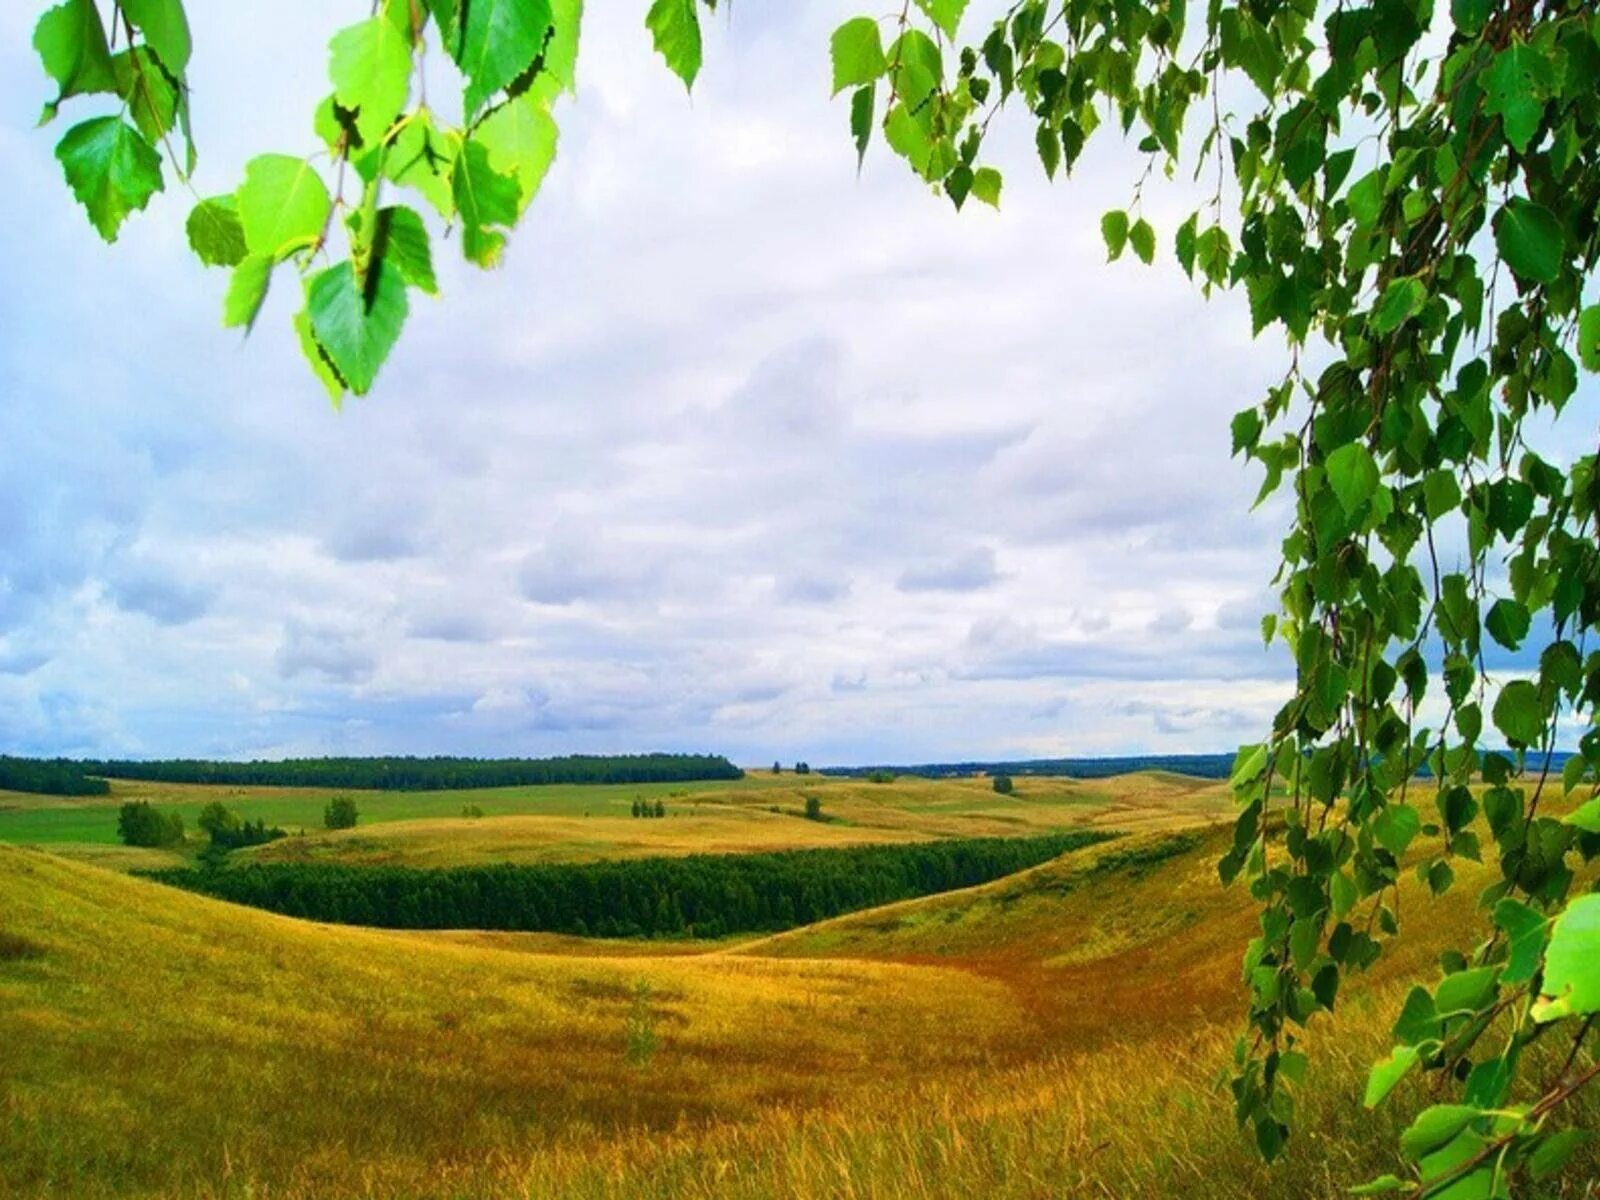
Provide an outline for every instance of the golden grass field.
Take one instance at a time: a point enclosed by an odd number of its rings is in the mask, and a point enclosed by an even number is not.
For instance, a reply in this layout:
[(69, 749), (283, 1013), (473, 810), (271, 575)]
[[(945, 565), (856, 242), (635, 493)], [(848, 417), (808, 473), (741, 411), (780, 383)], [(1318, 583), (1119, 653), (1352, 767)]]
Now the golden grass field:
[[(540, 935), (387, 932), (318, 925), (227, 905), (38, 849), (0, 846), (0, 1197), (534, 1197), (1329, 1197), (1396, 1165), (1395, 1134), (1426, 1097), (1413, 1085), (1376, 1115), (1359, 1107), (1367, 1062), (1383, 1052), (1408, 979), (1427, 973), (1438, 948), (1471, 936), (1470, 899), (1484, 879), (1471, 869), (1445, 900), (1405, 887), (1406, 940), (1342, 998), (1337, 1023), (1313, 1022), (1313, 1072), (1299, 1101), (1299, 1132), (1284, 1162), (1265, 1168), (1236, 1130), (1217, 1082), (1227, 1063), (1241, 999), (1237, 964), (1252, 921), (1248, 896), (1216, 885), (1216, 785), (1146, 777), (1061, 786), (1056, 800), (994, 797), (983, 781), (827, 785), (827, 807), (847, 819), (826, 829), (920, 838), (1049, 810), (1139, 832), (982, 887), (871, 910), (768, 938), (714, 944), (597, 942)], [(1583, 1196), (1581, 1166), (1565, 1195)]]

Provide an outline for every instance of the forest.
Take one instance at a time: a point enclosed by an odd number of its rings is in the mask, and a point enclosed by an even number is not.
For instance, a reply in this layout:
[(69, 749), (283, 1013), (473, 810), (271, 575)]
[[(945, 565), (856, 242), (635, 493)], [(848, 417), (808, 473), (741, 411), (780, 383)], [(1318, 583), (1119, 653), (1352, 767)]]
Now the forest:
[(480, 929), (551, 932), (594, 937), (717, 937), (735, 933), (780, 931), (863, 908), (984, 883), (1117, 835), (1098, 831), (1074, 831), (1027, 838), (950, 839), (918, 844), (615, 861), (427, 869), (316, 864), (258, 864), (230, 869), (176, 868), (146, 873), (157, 881), (238, 903), (313, 920), (404, 929)]
[(68, 796), (103, 795), (109, 791), (109, 786), (104, 779), (91, 777), (82, 764), (63, 759), (43, 760), (22, 758), (0, 755), (0, 790)]
[(195, 759), (94, 761), (82, 763), (78, 769), (92, 775), (153, 782), (256, 786), (320, 787), (400, 791), (429, 791), (551, 784), (620, 784), (740, 779), (744, 772), (721, 755), (651, 753), (613, 756), (572, 755), (539, 759), (484, 759), (461, 757), (334, 757), (238, 762)]
[(1004, 774), (1012, 776), (1068, 776), (1081, 779), (1105, 778), (1141, 771), (1160, 770), (1208, 779), (1227, 779), (1233, 764), (1234, 755), (1220, 754), (1148, 755), (1112, 757), (1035, 759), (1018, 761), (966, 761), (942, 763), (823, 768), (820, 773), (833, 776), (867, 778), (878, 772), (934, 778)]

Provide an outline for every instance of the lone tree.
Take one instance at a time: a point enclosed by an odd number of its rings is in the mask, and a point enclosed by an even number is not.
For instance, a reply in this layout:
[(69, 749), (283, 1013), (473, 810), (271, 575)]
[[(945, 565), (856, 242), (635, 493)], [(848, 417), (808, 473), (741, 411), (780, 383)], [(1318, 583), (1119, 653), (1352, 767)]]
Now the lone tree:
[(1007, 774), (1003, 772), (994, 775), (992, 781), (992, 787), (995, 792), (1002, 795), (1011, 795), (1014, 791), (1014, 784), (1012, 778)]
[(177, 813), (162, 814), (147, 801), (130, 801), (121, 806), (118, 817), (118, 835), (125, 845), (140, 847), (167, 847), (181, 843), (184, 837), (182, 816)]
[[(1268, 1158), (1281, 1151), (1307, 1063), (1301, 1042), (1334, 1010), (1343, 981), (1375, 962), (1398, 931), (1400, 872), (1417, 869), (1435, 893), (1453, 893), (1455, 859), (1491, 859), (1501, 878), (1481, 899), (1480, 934), (1416, 983), (1390, 1055), (1374, 1067), (1366, 1101), (1378, 1105), (1408, 1073), (1431, 1071), (1449, 1105), (1422, 1113), (1401, 1144), (1414, 1176), (1382, 1185), (1415, 1193), (1487, 1196), (1559, 1169), (1574, 1143), (1560, 1128), (1562, 1103), (1600, 1074), (1585, 1048), (1600, 1013), (1600, 893), (1573, 894), (1579, 867), (1600, 856), (1600, 648), (1600, 474), (1595, 453), (1559, 458), (1539, 451), (1534, 428), (1571, 406), (1582, 372), (1600, 372), (1600, 309), (1592, 293), (1600, 237), (1600, 17), (1595, 0), (1214, 0), (1018, 0), (964, 45), (964, 0), (920, 0), (843, 23), (831, 38), (833, 91), (847, 93), (854, 153), (864, 155), (874, 134), (952, 204), (1001, 204), (1003, 177), (984, 151), (997, 118), (1026, 123), (1046, 175), (1069, 175), (1089, 139), (1109, 127), (1134, 140), (1147, 165), (1100, 227), (1110, 257), (1154, 262), (1160, 238), (1143, 205), (1150, 181), (1190, 170), (1211, 196), (1171, 231), (1170, 252), (1203, 292), (1242, 290), (1254, 335), (1270, 330), (1286, 344), (1284, 377), (1232, 420), (1232, 448), (1262, 470), (1261, 496), (1290, 496), (1276, 611), (1262, 629), (1294, 663), (1295, 692), (1232, 773), (1240, 814), (1221, 878), (1245, 878), (1261, 915), (1244, 963), (1251, 995), (1233, 1083), (1236, 1114)], [(306, 302), (294, 322), (307, 362), (335, 399), (371, 388), (407, 317), (409, 291), (435, 292), (428, 223), (408, 199), (454, 226), (467, 259), (493, 267), (553, 159), (556, 100), (573, 85), (580, 8), (575, 3), (377, 0), (371, 16), (335, 33), (328, 57), (331, 94), (312, 116), (313, 154), (254, 157), (235, 192), (200, 200), (187, 221), (188, 240), (203, 263), (230, 271), (223, 322), (248, 329), (275, 273), (299, 274)], [(63, 134), (56, 150), (69, 186), (104, 239), (194, 161), (186, 73), (192, 46), (181, 0), (108, 3), (125, 46), (115, 56), (95, 0), (66, 0), (44, 13), (33, 38), (54, 88), (43, 117), (99, 94), (110, 99)], [(668, 66), (691, 86), (702, 64), (699, 6), (692, 0), (652, 0), (645, 21)], [(463, 125), (429, 108), (417, 77), (429, 41), (461, 68)], [(1541, 1081), (1520, 1070), (1531, 1042), (1564, 1043), (1571, 1070)], [(1437, 814), (1423, 814), (1408, 788), (1424, 766), (1438, 783)], [(1558, 721), (1578, 751), (1556, 770)]]
[(240, 817), (217, 800), (205, 805), (197, 821), (197, 825), (214, 843), (225, 840), (240, 829)]
[(356, 827), (358, 819), (358, 812), (355, 800), (348, 796), (341, 795), (330, 798), (324, 810), (323, 821), (325, 828), (332, 830)]
[(815, 821), (824, 821), (821, 798), (815, 795), (808, 795), (805, 799), (805, 807), (804, 814), (807, 819)]

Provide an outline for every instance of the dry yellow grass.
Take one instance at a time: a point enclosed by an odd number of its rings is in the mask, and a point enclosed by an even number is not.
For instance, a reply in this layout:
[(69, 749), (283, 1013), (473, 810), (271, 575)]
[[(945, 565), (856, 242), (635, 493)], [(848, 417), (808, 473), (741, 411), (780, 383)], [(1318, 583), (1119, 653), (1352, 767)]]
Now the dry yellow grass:
[(914, 830), (872, 829), (811, 821), (758, 808), (705, 803), (664, 819), (524, 815), (473, 819), (418, 819), (289, 838), (240, 853), (239, 861), (282, 862), (337, 862), (352, 865), (458, 866), (502, 862), (530, 863), (706, 854), (724, 854), (926, 840), (931, 834)]
[(1214, 884), (1219, 832), (1195, 828), (1099, 846), (984, 887), (887, 907), (767, 939), (707, 949), (526, 935), (393, 933), (316, 925), (237, 908), (40, 853), (0, 847), (0, 1019), (0, 1196), (321, 1198), (326, 1197), (861, 1197), (1328, 1197), (1395, 1164), (1396, 1126), (1425, 1099), (1414, 1089), (1376, 1116), (1358, 1106), (1367, 1063), (1383, 1051), (1408, 978), (1427, 974), (1435, 950), (1470, 933), (1474, 870), (1446, 902), (1405, 884), (1406, 942), (1343, 996), (1337, 1021), (1313, 1022), (1313, 1075), (1299, 1100), (1300, 1132), (1285, 1163), (1265, 1169), (1237, 1133), (1216, 1084), (1237, 1024), (1239, 955), (1252, 918), (1248, 897)]

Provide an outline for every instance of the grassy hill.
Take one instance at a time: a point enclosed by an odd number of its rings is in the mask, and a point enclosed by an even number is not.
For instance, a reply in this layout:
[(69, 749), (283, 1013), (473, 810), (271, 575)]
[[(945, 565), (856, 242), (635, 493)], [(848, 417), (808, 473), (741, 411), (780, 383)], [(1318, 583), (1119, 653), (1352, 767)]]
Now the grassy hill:
[(1038, 1197), (1067, 1195), (1328, 1196), (1392, 1166), (1396, 1123), (1423, 1101), (1414, 1091), (1375, 1116), (1358, 1107), (1366, 1061), (1383, 1050), (1401, 997), (1396, 972), (1422, 971), (1461, 919), (1408, 884), (1409, 943), (1341, 1001), (1341, 1042), (1314, 1037), (1311, 1081), (1299, 1099), (1301, 1131), (1286, 1163), (1264, 1169), (1233, 1129), (1227, 1100), (1215, 1090), (1236, 1026), (1238, 957), (1249, 923), (1248, 897), (1215, 886), (1216, 834), (1151, 832), (1076, 854), (983, 887), (861, 913), (768, 939), (700, 951), (527, 935), (393, 933), (316, 925), (237, 908), (37, 851), (0, 847), (0, 1191), (7, 1196), (428, 1197)]

